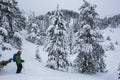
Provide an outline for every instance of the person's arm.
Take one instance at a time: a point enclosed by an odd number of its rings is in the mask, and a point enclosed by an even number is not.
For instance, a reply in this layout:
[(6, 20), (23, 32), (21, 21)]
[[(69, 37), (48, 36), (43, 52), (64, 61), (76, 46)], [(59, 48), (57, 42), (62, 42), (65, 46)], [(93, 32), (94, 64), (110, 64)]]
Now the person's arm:
[(23, 60), (21, 60), (21, 62), (26, 62)]

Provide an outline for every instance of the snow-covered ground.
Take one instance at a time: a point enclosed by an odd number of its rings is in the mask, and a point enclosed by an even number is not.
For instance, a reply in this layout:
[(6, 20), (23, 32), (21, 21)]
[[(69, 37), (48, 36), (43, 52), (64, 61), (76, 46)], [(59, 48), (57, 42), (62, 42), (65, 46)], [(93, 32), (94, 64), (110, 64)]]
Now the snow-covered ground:
[[(101, 31), (104, 33), (102, 33), (106, 40), (107, 36), (110, 35), (111, 41), (109, 41), (105, 40), (104, 44), (102, 45), (106, 45), (110, 43), (111, 42), (114, 44), (115, 48), (115, 50), (113, 51), (106, 51), (105, 63), (107, 64), (107, 68), (108, 72), (104, 73), (91, 74), (85, 74), (70, 72), (66, 72), (56, 71), (45, 67), (45, 65), (47, 58), (47, 53), (43, 51), (43, 47), (41, 46), (39, 47), (40, 51), (39, 54), (41, 55), (42, 61), (43, 62), (38, 62), (35, 58), (36, 45), (29, 42), (23, 39), (23, 44), (22, 57), (25, 61), (25, 63), (23, 63), (23, 68), (22, 73), (18, 74), (14, 73), (16, 72), (16, 66), (14, 62), (13, 62), (9, 64), (5, 67), (4, 68), (0, 74), (0, 80), (117, 80), (118, 76), (118, 71), (117, 71), (120, 60), (120, 41), (119, 32), (120, 34), (120, 28), (114, 29), (108, 28), (108, 29)], [(6, 54), (2, 56), (2, 58), (1, 59), (0, 57), (1, 61), (3, 57), (5, 61), (6, 60), (10, 58), (12, 58), (13, 54), (18, 51), (16, 49), (12, 49), (12, 51), (5, 51), (4, 54)], [(116, 40), (119, 44), (119, 45), (117, 45), (115, 44)]]

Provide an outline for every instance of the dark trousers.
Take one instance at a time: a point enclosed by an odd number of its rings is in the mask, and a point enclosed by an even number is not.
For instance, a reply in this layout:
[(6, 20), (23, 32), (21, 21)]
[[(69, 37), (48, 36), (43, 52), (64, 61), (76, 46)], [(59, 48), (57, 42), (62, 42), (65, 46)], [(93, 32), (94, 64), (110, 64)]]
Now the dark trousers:
[(22, 64), (15, 64), (17, 65), (17, 69), (16, 73), (21, 73), (22, 68), (23, 68)]

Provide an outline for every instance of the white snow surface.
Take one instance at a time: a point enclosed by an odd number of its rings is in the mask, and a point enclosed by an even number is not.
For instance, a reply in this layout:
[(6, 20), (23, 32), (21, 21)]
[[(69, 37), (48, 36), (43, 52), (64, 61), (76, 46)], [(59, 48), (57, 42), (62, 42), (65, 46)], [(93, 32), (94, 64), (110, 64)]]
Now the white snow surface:
[[(41, 55), (42, 62), (38, 62), (35, 58), (35, 54), (36, 48), (37, 45), (31, 43), (23, 39), (22, 55), (21, 57), (26, 61), (23, 64), (23, 68), (22, 73), (18, 74), (14, 73), (16, 72), (16, 64), (13, 62), (9, 64), (5, 67), (4, 68), (0, 73), (0, 80), (117, 80), (119, 71), (117, 71), (119, 63), (120, 63), (120, 39), (119, 35), (120, 31), (120, 28), (114, 29), (110, 28), (106, 28), (108, 29), (102, 30), (102, 33), (105, 38), (105, 42), (102, 44), (105, 45), (109, 43), (109, 42), (113, 42), (115, 46), (115, 50), (113, 51), (106, 51), (106, 53), (105, 53), (107, 57), (105, 57), (105, 64), (106, 62), (108, 72), (104, 73), (90, 74), (84, 74), (72, 72), (63, 72), (50, 69), (46, 67), (45, 67), (47, 59), (48, 59), (47, 55), (48, 53), (43, 51), (43, 47), (41, 46), (39, 47), (39, 51), (40, 57)], [(0, 61), (4, 59), (5, 60), (12, 58), (13, 54), (17, 52), (17, 50), (15, 49), (10, 50), (12, 51), (4, 51), (6, 52), (0, 51), (0, 52), (4, 53), (0, 59)], [(108, 35), (111, 37), (111, 41), (107, 41), (106, 39)], [(115, 45), (115, 42), (118, 41), (119, 45)]]

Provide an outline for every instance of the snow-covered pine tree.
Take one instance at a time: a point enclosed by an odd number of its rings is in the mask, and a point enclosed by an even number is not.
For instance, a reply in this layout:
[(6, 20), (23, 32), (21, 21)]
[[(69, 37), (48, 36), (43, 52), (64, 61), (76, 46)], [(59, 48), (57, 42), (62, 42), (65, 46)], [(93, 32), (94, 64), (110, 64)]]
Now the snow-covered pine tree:
[(48, 55), (48, 59), (47, 64), (46, 66), (53, 69), (57, 70), (66, 71), (68, 66), (69, 66), (69, 62), (67, 58), (66, 43), (66, 30), (65, 21), (64, 21), (62, 12), (59, 10), (58, 11), (58, 6), (57, 9), (54, 14), (54, 15), (50, 17), (50, 19), (52, 22), (50, 26), (48, 27), (47, 32), (48, 40), (49, 42), (47, 46), (47, 50), (49, 54)]
[(35, 58), (36, 56), (36, 61), (37, 59), (40, 63), (41, 62), (41, 58), (39, 52), (39, 46), (37, 45), (35, 53), (36, 53)]
[(106, 40), (111, 41), (111, 39), (109, 35), (106, 39)]
[[(0, 5), (1, 5), (0, 10), (0, 26), (3, 30), (3, 27), (5, 31), (6, 29), (7, 34), (8, 34), (5, 39), (4, 42), (8, 42), (7, 43), (12, 45), (13, 47), (17, 48), (19, 48), (13, 45), (19, 44), (19, 42), (14, 43), (15, 41), (16, 36), (14, 36), (16, 33), (17, 31), (18, 33), (23, 29), (24, 29), (26, 25), (25, 24), (25, 18), (22, 13), (17, 6), (17, 2), (14, 0), (5, 0), (7, 1), (1, 0)], [(19, 47), (20, 48), (21, 48), (21, 44)]]
[(46, 26), (48, 27), (50, 27), (46, 25), (48, 25), (49, 21), (44, 21), (45, 16), (44, 18), (43, 15), (39, 17), (36, 17), (35, 23), (36, 21), (36, 23), (39, 27), (39, 36), (38, 34), (39, 40), (38, 38), (37, 44), (41, 45), (45, 44), (46, 38)]
[(95, 5), (91, 5), (91, 4), (84, 0), (83, 0), (84, 2), (84, 3), (80, 9), (79, 8), (80, 12), (80, 29), (77, 33), (76, 46), (76, 52), (78, 55), (74, 62), (74, 65), (79, 72), (86, 73), (91, 73), (102, 72), (104, 71), (106, 66), (104, 62), (103, 57), (105, 56), (104, 51), (102, 47), (99, 43), (99, 37), (100, 39), (99, 35), (100, 35), (96, 30), (96, 25), (95, 25), (97, 13), (95, 11), (96, 6)]
[(109, 46), (108, 47), (109, 50), (111, 51), (115, 50), (115, 47), (113, 42), (110, 42)]
[(22, 37), (20, 33), (18, 32), (14, 32), (14, 33), (13, 37), (11, 41), (15, 41), (13, 43), (14, 45), (12, 46), (18, 49), (22, 49), (21, 45), (22, 47)]
[(31, 42), (34, 43), (39, 44), (37, 45), (42, 45), (43, 44), (43, 40), (45, 40), (43, 36), (41, 35), (43, 31), (42, 30), (44, 29), (41, 29), (41, 25), (42, 27), (41, 23), (43, 22), (39, 22), (35, 16), (35, 14), (33, 11), (29, 16), (27, 25), (28, 37), (26, 39)]
[(116, 41), (115, 44), (118, 45), (119, 45), (118, 41)]
[(39, 33), (40, 33), (38, 25), (36, 23), (32, 23), (30, 27), (29, 25), (28, 34), (29, 34), (27, 40), (28, 40), (34, 43), (39, 39), (36, 38), (39, 38)]
[(8, 48), (5, 44), (7, 44), (9, 40), (8, 37), (8, 31), (10, 30), (10, 26), (8, 20), (6, 16), (3, 16), (1, 20), (0, 33), (0, 48), (3, 50), (9, 49)]
[(1, 30), (0, 28), (1, 32), (1, 35), (4, 36), (4, 42), (9, 42), (7, 40), (7, 36), (10, 29), (9, 21), (8, 20), (6, 16), (3, 16), (1, 20), (1, 28), (0, 26)]
[(74, 28), (73, 30), (74, 24), (74, 19), (71, 18), (69, 23), (68, 24), (67, 34), (67, 38), (68, 50), (69, 54), (73, 54), (73, 51), (74, 47), (73, 46), (75, 41), (74, 40), (75, 37), (74, 32)]

